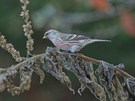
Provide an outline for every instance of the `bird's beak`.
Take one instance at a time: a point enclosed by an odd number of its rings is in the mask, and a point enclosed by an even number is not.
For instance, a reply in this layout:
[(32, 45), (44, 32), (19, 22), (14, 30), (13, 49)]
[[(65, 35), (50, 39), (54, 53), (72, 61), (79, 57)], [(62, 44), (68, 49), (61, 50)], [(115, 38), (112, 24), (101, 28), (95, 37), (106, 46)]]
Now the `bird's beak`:
[(43, 35), (43, 39), (46, 39), (48, 37), (44, 36)]

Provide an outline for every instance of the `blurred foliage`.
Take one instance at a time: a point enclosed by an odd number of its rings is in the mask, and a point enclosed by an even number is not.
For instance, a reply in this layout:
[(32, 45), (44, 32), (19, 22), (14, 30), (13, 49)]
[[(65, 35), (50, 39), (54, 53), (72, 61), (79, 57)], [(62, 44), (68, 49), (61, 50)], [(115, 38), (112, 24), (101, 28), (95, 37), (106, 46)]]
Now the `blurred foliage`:
[[(32, 21), (34, 28), (34, 35), (33, 35), (35, 42), (34, 48), (35, 47), (34, 54), (40, 53), (44, 51), (47, 45), (52, 45), (51, 41), (45, 40), (41, 40), (44, 32), (51, 28), (57, 29), (64, 32), (75, 33), (84, 33), (84, 35), (97, 37), (100, 38), (109, 39), (113, 41), (110, 43), (96, 43), (87, 46), (80, 52), (88, 56), (107, 61), (114, 64), (124, 63), (126, 67), (126, 70), (134, 76), (135, 76), (134, 70), (135, 64), (135, 33), (130, 34), (122, 24), (120, 20), (120, 16), (118, 12), (116, 12), (120, 9), (124, 9), (122, 11), (129, 9), (130, 14), (132, 14), (135, 23), (135, 18), (134, 14), (135, 8), (135, 0), (108, 0), (111, 8), (113, 8), (113, 10), (108, 10), (108, 12), (101, 11), (95, 6), (90, 4), (92, 0), (66, 0), (68, 1), (62, 0), (34, 0), (30, 2), (29, 8), (30, 12)], [(53, 78), (49, 76), (42, 88), (35, 80), (35, 82), (32, 87), (30, 92), (26, 92), (26, 93), (18, 97), (13, 97), (5, 92), (4, 94), (0, 94), (0, 101), (25, 101), (29, 100), (38, 101), (36, 100), (43, 101), (63, 101), (61, 100), (67, 101), (76, 100), (80, 101), (84, 100), (89, 101), (87, 100), (97, 101), (89, 97), (89, 92), (85, 91), (82, 98), (78, 95), (73, 95), (62, 85), (58, 81)], [(24, 37), (22, 27), (23, 21), (20, 16), (21, 8), (21, 3), (17, 0), (1, 0), (0, 5), (0, 32), (6, 36), (7, 40), (13, 44), (16, 49), (20, 51), (22, 55), (26, 55), (26, 47), (25, 49), (26, 38)], [(12, 63), (16, 63), (11, 59), (13, 58), (1, 49), (0, 48), (0, 66), (5, 67), (10, 66)], [(77, 82), (76, 78), (72, 78), (76, 88), (77, 84), (74, 82)], [(111, 16), (111, 11), (112, 13), (115, 9), (114, 16)], [(68, 74), (74, 77), (71, 73)], [(129, 24), (125, 26), (130, 26)], [(42, 89), (44, 86), (44, 90)], [(131, 26), (134, 27), (135, 29), (135, 26)], [(101, 20), (100, 18), (101, 15)]]

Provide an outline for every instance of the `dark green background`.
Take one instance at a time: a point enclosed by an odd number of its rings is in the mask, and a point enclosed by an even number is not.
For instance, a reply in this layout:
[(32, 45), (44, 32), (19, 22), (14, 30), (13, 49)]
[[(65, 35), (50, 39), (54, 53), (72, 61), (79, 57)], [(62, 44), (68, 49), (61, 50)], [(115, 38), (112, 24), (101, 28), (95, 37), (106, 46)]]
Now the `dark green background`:
[[(46, 30), (53, 28), (63, 31), (68, 32), (84, 33), (84, 35), (90, 36), (94, 36), (100, 38), (109, 39), (113, 41), (110, 43), (98, 43), (92, 44), (87, 46), (83, 49), (80, 52), (86, 55), (94, 58), (103, 60), (116, 65), (120, 63), (124, 63), (126, 68), (125, 67), (125, 71), (126, 71), (132, 75), (135, 76), (135, 37), (131, 36), (128, 32), (127, 33), (121, 25), (119, 19), (119, 17), (115, 17), (101, 20), (97, 21), (82, 23), (73, 25), (72, 24), (70, 29), (69, 27), (71, 26), (66, 23), (62, 23), (56, 19), (60, 15), (64, 14), (64, 12), (71, 13), (88, 13), (97, 11), (88, 4), (88, 0), (85, 1), (81, 0), (66, 0), (68, 1), (62, 0), (31, 0), (29, 7), (30, 13), (34, 18), (34, 14), (41, 11), (42, 8), (47, 6), (51, 4), (52, 5), (54, 6), (57, 11), (56, 15), (51, 18), (45, 23), (44, 24), (41, 28), (36, 28), (36, 26), (33, 27), (34, 33), (33, 37), (35, 42), (34, 47), (35, 48), (33, 52), (35, 54), (43, 53), (45, 50), (47, 45), (51, 46), (53, 45), (50, 41), (46, 40), (42, 40), (43, 35)], [(77, 93), (74, 95), (63, 85), (49, 74), (47, 72), (46, 74), (46, 78), (44, 82), (44, 84), (40, 85), (39, 83), (39, 79), (36, 74), (33, 76), (32, 81), (32, 86), (30, 90), (25, 92), (19, 96), (13, 96), (5, 91), (3, 92), (5, 93), (0, 93), (0, 101), (97, 101), (91, 93), (87, 90), (85, 90), (80, 97)], [(26, 39), (24, 36), (22, 28), (23, 21), (21, 17), (19, 15), (21, 11), (21, 3), (17, 0), (1, 0), (0, 5), (0, 32), (4, 35), (5, 35), (8, 42), (13, 44), (16, 49), (20, 51), (22, 56), (26, 56), (26, 49), (25, 47)], [(0, 67), (4, 68), (12, 65), (17, 63), (12, 59), (12, 57), (7, 52), (0, 48)], [(72, 82), (73, 82), (73, 86), (76, 91), (80, 87), (79, 83), (77, 79), (72, 73), (68, 72), (66, 72), (69, 77), (70, 77)], [(113, 32), (113, 30), (109, 31), (106, 31), (107, 28), (110, 28), (114, 26), (118, 29), (117, 30)], [(132, 13), (134, 14), (134, 9), (133, 7)], [(45, 14), (46, 14), (50, 13), (46, 11)], [(98, 34), (94, 34), (98, 31), (99, 29)], [(34, 19), (32, 19), (32, 22), (34, 22)], [(103, 31), (99, 32), (101, 31), (100, 30), (105, 30)], [(120, 4), (116, 4), (117, 6)], [(45, 19), (42, 20), (46, 20), (46, 17)]]

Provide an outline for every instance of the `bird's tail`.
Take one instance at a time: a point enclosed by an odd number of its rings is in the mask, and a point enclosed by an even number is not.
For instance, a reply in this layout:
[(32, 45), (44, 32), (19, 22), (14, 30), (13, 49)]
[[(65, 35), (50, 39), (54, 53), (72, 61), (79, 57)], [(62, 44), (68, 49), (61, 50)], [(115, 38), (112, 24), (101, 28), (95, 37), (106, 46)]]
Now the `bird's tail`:
[(111, 40), (107, 40), (97, 39), (93, 39), (89, 40), (89, 43), (100, 42), (111, 42)]

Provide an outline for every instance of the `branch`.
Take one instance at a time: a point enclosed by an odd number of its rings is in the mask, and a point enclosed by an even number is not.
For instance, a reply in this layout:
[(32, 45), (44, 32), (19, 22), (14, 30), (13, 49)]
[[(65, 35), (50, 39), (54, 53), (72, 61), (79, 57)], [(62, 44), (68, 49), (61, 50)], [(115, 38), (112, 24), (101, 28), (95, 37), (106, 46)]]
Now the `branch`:
[(41, 54), (32, 56), (34, 57), (28, 58), (22, 62), (20, 63), (19, 63), (12, 68), (13, 69), (17, 70), (17, 69), (21, 68), (21, 67), (31, 63), (35, 61), (40, 59), (41, 57), (45, 55), (45, 53)]
[[(37, 55), (36, 55), (32, 57), (27, 59), (24, 61), (20, 63), (19, 63), (12, 68), (12, 69), (16, 70), (23, 66), (27, 65), (29, 63), (33, 62), (42, 58), (42, 57), (47, 55), (49, 53), (45, 53)], [(75, 54), (77, 55), (82, 59), (86, 60), (84, 61), (92, 62), (94, 64), (99, 65), (101, 61), (102, 60), (99, 60), (92, 58), (86, 56), (82, 54)], [(134, 77), (122, 70), (118, 68), (114, 67), (114, 69), (116, 72), (118, 74), (124, 77), (132, 79), (135, 79)], [(70, 54), (70, 53), (69, 52), (69, 54)]]
[[(114, 67), (115, 72), (121, 76), (135, 80), (135, 78), (129, 74), (122, 70), (116, 67)], [(99, 65), (101, 61), (93, 58), (88, 57), (82, 54), (79, 54), (79, 57), (85, 60), (93, 63), (94, 64), (95, 64)]]
[[(122, 67), (123, 69), (123, 65), (121, 64), (115, 66), (106, 62), (85, 56), (85, 55), (78, 53), (69, 53), (62, 51), (62, 52), (56, 49), (58, 48), (54, 48), (50, 47), (46, 49), (45, 53), (37, 55), (34, 56), (30, 58), (26, 58), (26, 60), (22, 61), (22, 62), (5, 69), (1, 68), (0, 71), (0, 85), (1, 83), (0, 92), (1, 92), (7, 88), (8, 92), (12, 93), (12, 95), (19, 95), (20, 93), (30, 89), (31, 78), (34, 71), (37, 75), (41, 76), (40, 77), (40, 83), (43, 83), (45, 76), (44, 71), (48, 72), (63, 84), (67, 86), (73, 93), (74, 94), (75, 92), (72, 87), (71, 81), (70, 80), (68, 76), (63, 71), (63, 69), (70, 71), (75, 74), (79, 81), (81, 85), (81, 86), (78, 90), (78, 92), (81, 96), (81, 92), (83, 92), (85, 88), (88, 88), (95, 96), (95, 97), (101, 101), (106, 101), (106, 94), (104, 90), (104, 87), (110, 99), (114, 99), (114, 95), (119, 101), (128, 101), (126, 100), (122, 100), (124, 95), (125, 99), (127, 99), (130, 97), (127, 94), (128, 91), (132, 94), (134, 94), (133, 90), (130, 89), (135, 89), (133, 86), (135, 85), (135, 78), (121, 69)], [(10, 78), (14, 77), (18, 72), (20, 75), (21, 83), (20, 81), (20, 86), (15, 86)], [(124, 82), (125, 86), (121, 86), (123, 82), (118, 79), (117, 75), (118, 75), (124, 78), (126, 80)], [(93, 65), (95, 64), (99, 66), (94, 73)], [(99, 79), (99, 83), (98, 81), (96, 75), (95, 77), (95, 72), (98, 76)], [(127, 89), (123, 88), (127, 85)]]
[(32, 36), (33, 32), (31, 22), (29, 19), (30, 18), (29, 15), (29, 10), (27, 10), (27, 5), (29, 4), (29, 0), (20, 0), (20, 1), (23, 5), (22, 7), (22, 11), (20, 15), (20, 17), (21, 15), (24, 20), (24, 24), (25, 23), (22, 27), (23, 27), (24, 34), (27, 38), (28, 39), (26, 45), (27, 51), (27, 55), (31, 55), (31, 51), (35, 48), (33, 48), (34, 40), (33, 41), (31, 34)]
[(24, 60), (24, 59), (25, 58), (20, 56), (20, 52), (16, 50), (12, 44), (11, 43), (7, 43), (6, 38), (5, 40), (5, 36), (1, 35), (0, 36), (0, 44), (1, 48), (5, 49), (5, 50), (11, 54), (14, 59), (18, 62), (20, 62)]

